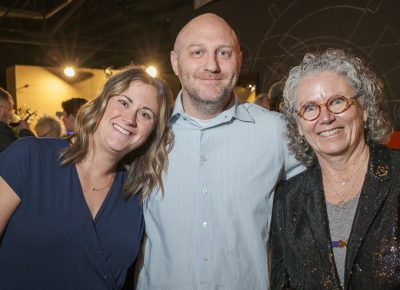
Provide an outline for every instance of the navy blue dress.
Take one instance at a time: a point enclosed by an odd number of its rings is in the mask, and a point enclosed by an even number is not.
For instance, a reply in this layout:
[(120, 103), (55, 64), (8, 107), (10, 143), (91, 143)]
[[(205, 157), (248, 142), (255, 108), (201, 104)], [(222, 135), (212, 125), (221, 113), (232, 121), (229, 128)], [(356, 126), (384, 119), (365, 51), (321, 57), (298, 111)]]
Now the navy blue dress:
[(58, 158), (60, 150), (70, 145), (67, 140), (26, 137), (16, 141), (0, 154), (0, 175), (18, 195), (22, 201), (12, 216), (4, 233), (0, 248), (0, 289), (15, 290), (29, 289), (34, 290), (73, 290), (84, 290), (119, 289), (123, 286), (128, 268), (132, 265), (137, 255), (144, 228), (141, 203), (136, 197), (124, 198), (120, 193), (127, 172), (120, 171), (116, 175), (112, 186), (94, 221), (84, 198), (75, 165), (61, 166)]

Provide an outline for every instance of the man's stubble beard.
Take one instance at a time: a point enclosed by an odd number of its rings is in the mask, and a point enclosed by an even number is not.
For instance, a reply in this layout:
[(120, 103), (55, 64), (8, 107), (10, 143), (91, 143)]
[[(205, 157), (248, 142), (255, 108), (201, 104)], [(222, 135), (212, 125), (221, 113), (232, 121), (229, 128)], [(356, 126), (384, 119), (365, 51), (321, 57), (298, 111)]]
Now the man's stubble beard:
[[(202, 96), (200, 90), (194, 87), (189, 77), (181, 72), (182, 79), (181, 79), (181, 83), (183, 83), (182, 80), (186, 80), (184, 87), (182, 84), (182, 89), (184, 94), (188, 97), (188, 100), (193, 108), (198, 112), (205, 116), (210, 116), (212, 117), (217, 115), (224, 110), (226, 105), (233, 96), (233, 87), (226, 85), (220, 88), (219, 92), (216, 92), (212, 98), (206, 98)], [(237, 80), (237, 77), (234, 77), (233, 82), (235, 84)]]

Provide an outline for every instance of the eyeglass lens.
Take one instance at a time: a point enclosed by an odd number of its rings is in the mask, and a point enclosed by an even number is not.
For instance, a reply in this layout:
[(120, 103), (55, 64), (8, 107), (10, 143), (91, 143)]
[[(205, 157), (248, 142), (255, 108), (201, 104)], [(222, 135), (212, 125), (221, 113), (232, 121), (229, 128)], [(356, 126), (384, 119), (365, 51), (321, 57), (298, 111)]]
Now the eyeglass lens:
[(304, 119), (309, 120), (313, 120), (317, 118), (319, 116), (321, 109), (322, 106), (326, 106), (328, 110), (332, 113), (337, 114), (341, 113), (346, 110), (348, 106), (347, 102), (349, 101), (346, 97), (338, 95), (330, 98), (326, 103), (322, 104), (310, 103), (306, 104), (302, 107), (300, 111), (300, 115), (302, 115)]

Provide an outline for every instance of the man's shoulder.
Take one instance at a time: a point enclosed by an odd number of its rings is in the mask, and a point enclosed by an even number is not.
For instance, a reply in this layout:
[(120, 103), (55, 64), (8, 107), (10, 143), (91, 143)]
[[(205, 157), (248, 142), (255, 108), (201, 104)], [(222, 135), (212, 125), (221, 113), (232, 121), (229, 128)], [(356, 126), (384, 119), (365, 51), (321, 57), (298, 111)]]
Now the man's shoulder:
[(260, 106), (253, 103), (244, 103), (239, 105), (246, 109), (251, 116), (256, 120), (254, 121), (264, 122), (262, 121), (269, 122), (275, 122), (280, 124), (284, 124), (285, 122), (284, 117), (281, 113), (273, 111), (270, 111)]
[(279, 183), (277, 188), (276, 199), (294, 199), (292, 200), (299, 198), (300, 196), (304, 191), (305, 190), (299, 190), (310, 183), (310, 179), (312, 179), (314, 175), (313, 170), (312, 170), (308, 168), (304, 171), (286, 180), (284, 180)]

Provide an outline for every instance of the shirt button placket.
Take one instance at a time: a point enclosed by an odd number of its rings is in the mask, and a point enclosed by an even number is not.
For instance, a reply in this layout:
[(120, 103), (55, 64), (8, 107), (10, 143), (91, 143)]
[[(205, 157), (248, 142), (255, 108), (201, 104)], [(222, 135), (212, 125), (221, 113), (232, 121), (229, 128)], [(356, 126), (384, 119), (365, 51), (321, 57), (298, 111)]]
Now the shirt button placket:
[(208, 187), (209, 185), (209, 172), (211, 164), (210, 165), (209, 146), (209, 137), (206, 130), (202, 132), (200, 139), (200, 151), (199, 157), (200, 161), (199, 176), (200, 186), (199, 190), (200, 196), (198, 196), (199, 204), (199, 210), (197, 218), (197, 222), (199, 225), (200, 245), (199, 250), (199, 257), (202, 264), (199, 269), (200, 271), (198, 274), (199, 279), (206, 279), (207, 275), (210, 270), (208, 264), (210, 260), (210, 253), (212, 252), (210, 249), (210, 233), (211, 227), (210, 212), (212, 210), (210, 207), (210, 198), (213, 197), (209, 195), (210, 192)]

